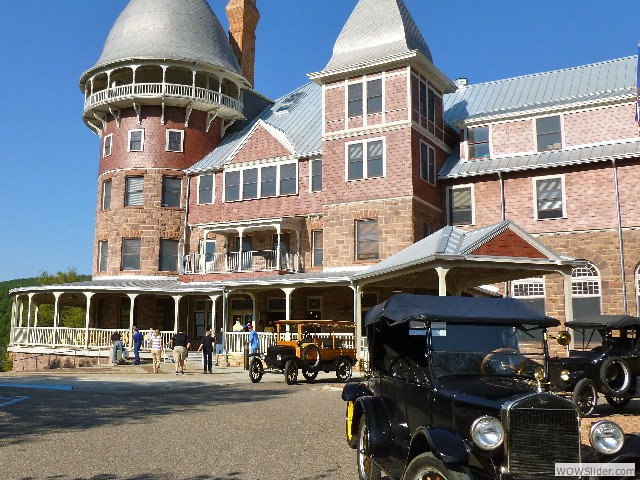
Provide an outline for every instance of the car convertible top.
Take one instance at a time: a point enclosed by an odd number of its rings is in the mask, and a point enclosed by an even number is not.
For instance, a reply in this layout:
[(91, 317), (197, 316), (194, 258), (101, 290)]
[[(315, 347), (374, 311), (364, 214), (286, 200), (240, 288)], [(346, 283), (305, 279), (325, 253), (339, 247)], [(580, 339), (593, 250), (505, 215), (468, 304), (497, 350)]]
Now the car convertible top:
[(379, 322), (384, 318), (388, 319), (391, 324), (398, 324), (410, 321), (441, 321), (453, 323), (466, 323), (473, 324), (484, 323), (494, 325), (519, 325), (523, 324), (536, 325), (544, 327), (553, 327), (561, 325), (559, 320), (538, 313), (526, 306), (521, 302), (512, 298), (502, 298), (435, 296), (404, 294), (398, 294), (391, 297), (386, 301), (372, 308), (366, 315), (365, 324), (368, 326)]
[(636, 327), (640, 326), (640, 318), (633, 316), (620, 314), (622, 315), (600, 315), (586, 316), (566, 323), (566, 327), (579, 328), (598, 328), (607, 327), (616, 329)]

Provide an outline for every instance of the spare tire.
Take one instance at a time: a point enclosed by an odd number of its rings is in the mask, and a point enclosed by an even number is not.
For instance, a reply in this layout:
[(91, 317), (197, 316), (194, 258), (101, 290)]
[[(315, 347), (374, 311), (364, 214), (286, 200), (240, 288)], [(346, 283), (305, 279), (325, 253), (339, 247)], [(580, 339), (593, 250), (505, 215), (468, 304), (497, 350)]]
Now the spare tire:
[(604, 360), (599, 371), (599, 377), (603, 391), (612, 397), (621, 397), (626, 395), (630, 388), (631, 384), (631, 376), (629, 367), (625, 360), (619, 357), (611, 357)]
[(301, 358), (305, 365), (309, 369), (313, 369), (317, 368), (320, 364), (321, 358), (321, 354), (320, 349), (317, 345), (313, 344), (307, 344), (303, 349), (301, 353)]

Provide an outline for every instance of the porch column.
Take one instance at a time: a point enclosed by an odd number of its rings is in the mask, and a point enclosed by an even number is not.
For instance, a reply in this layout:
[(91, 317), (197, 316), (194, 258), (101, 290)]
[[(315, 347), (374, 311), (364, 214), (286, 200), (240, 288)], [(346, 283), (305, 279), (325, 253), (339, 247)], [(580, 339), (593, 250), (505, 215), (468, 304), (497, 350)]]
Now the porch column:
[(238, 271), (243, 271), (243, 234), (245, 227), (239, 227), (237, 228), (238, 234), (238, 245), (236, 246), (238, 250), (238, 263), (237, 267)]
[(59, 311), (59, 299), (63, 292), (53, 292), (55, 300), (54, 305), (54, 315), (53, 319), (54, 323), (53, 340), (53, 346), (58, 345), (58, 335), (59, 317), (58, 319)]
[(23, 310), (24, 312), (24, 301), (20, 300), (18, 308), (18, 313), (16, 325), (18, 327), (22, 327), (23, 319), (24, 315)]
[[(566, 328), (566, 322), (574, 319), (573, 305), (572, 300), (572, 278), (571, 273), (562, 272), (563, 277), (565, 317), (565, 330)], [(572, 335), (571, 341), (570, 345), (565, 348), (569, 349), (574, 348), (574, 336)]]
[(439, 296), (446, 296), (447, 294), (447, 289), (446, 276), (448, 272), (450, 269), (445, 268), (441, 267), (436, 267), (435, 269), (438, 275), (439, 285)]
[(291, 295), (295, 288), (281, 288), (281, 289), (285, 294), (286, 312), (285, 317), (286, 321), (291, 319)]
[(181, 298), (183, 298), (179, 295), (177, 295), (172, 297), (174, 300), (174, 333), (178, 333), (179, 311), (179, 304)]
[(34, 293), (29, 293), (28, 296), (28, 309), (27, 320), (27, 324), (28, 330), (31, 326), (32, 308), (33, 303), (33, 299)]
[(294, 270), (296, 273), (300, 271), (300, 254), (301, 250), (300, 246), (301, 240), (301, 235), (300, 230), (296, 229), (295, 229), (296, 237), (296, 244), (297, 248), (296, 253), (294, 260)]
[(362, 359), (361, 340), (362, 336), (361, 313), (362, 313), (361, 306), (362, 286), (355, 286), (351, 285), (350, 287), (354, 292), (354, 314), (355, 332), (354, 345), (356, 353), (356, 361)]
[(254, 294), (247, 292), (246, 295), (250, 297), (252, 300), (252, 315), (253, 321), (252, 319), (253, 328), (256, 329), (256, 324), (257, 326), (256, 319), (256, 298)]
[(134, 315), (135, 301), (138, 294), (127, 294), (127, 295), (130, 299), (129, 325), (129, 343), (128, 345), (131, 349), (133, 345), (132, 334), (132, 333), (134, 321)]
[(17, 301), (18, 297), (17, 295), (13, 297), (12, 302), (11, 316), (10, 325), (11, 326), (10, 331), (10, 345), (14, 345), (15, 335), (15, 331), (17, 316)]
[(212, 303), (211, 312), (211, 330), (214, 335), (214, 339), (215, 338), (215, 334), (217, 330), (216, 319), (216, 307), (217, 299), (221, 296), (219, 295), (210, 295), (209, 297)]
[(38, 325), (39, 311), (39, 305), (40, 304), (36, 303), (35, 308), (35, 314), (34, 327), (35, 329)]
[[(222, 342), (224, 351), (227, 352), (226, 336), (227, 328), (228, 304), (228, 292), (223, 289), (222, 296), (223, 301), (222, 306), (222, 329), (223, 327)], [(225, 355), (225, 362), (227, 357)]]
[(281, 266), (281, 227), (280, 223), (275, 225), (277, 238), (276, 259), (276, 270), (280, 272)]
[(85, 348), (89, 349), (88, 348), (89, 344), (89, 331), (90, 313), (91, 299), (94, 294), (95, 293), (85, 292), (86, 299), (86, 303), (85, 326)]

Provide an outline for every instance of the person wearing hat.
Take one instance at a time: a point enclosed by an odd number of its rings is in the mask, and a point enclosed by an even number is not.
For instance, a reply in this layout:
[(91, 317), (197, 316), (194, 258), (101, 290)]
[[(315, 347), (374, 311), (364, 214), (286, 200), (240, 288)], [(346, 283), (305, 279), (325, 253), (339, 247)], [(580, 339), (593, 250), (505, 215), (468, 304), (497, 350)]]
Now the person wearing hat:
[(133, 329), (133, 339), (134, 357), (134, 361), (135, 365), (140, 365), (140, 357), (139, 352), (142, 345), (143, 339), (143, 335), (139, 332), (138, 328), (134, 326)]

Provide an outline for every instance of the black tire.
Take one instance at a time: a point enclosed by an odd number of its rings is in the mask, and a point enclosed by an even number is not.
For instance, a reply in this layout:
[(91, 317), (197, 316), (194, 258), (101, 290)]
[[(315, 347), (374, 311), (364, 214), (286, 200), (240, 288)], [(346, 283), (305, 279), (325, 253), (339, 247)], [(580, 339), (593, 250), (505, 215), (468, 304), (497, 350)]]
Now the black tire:
[(447, 466), (442, 462), (434, 457), (431, 453), (427, 452), (417, 456), (411, 461), (404, 474), (403, 480), (421, 480), (425, 479), (452, 480), (470, 480), (470, 476), (469, 471), (466, 467), (458, 465), (452, 466)]
[(631, 376), (628, 364), (621, 357), (611, 357), (604, 360), (599, 371), (599, 378), (601, 382), (603, 393), (607, 394), (613, 397), (622, 397), (626, 395), (630, 388), (631, 384)]
[(307, 344), (303, 349), (301, 353), (301, 359), (308, 369), (316, 369), (320, 364), (321, 358), (321, 354), (320, 349), (317, 345), (313, 344)]
[(571, 397), (572, 402), (574, 403), (584, 417), (590, 416), (594, 411), (597, 405), (597, 400), (598, 394), (596, 386), (594, 382), (586, 377), (577, 382)]
[(298, 371), (298, 367), (296, 361), (292, 359), (286, 362), (284, 372), (285, 380), (288, 385), (294, 385), (297, 381)]
[(318, 374), (318, 371), (314, 370), (302, 369), (302, 373), (306, 380), (311, 383), (315, 380)]
[(605, 398), (608, 404), (614, 408), (618, 409), (622, 409), (626, 407), (630, 402), (631, 401), (631, 397), (619, 397), (615, 396), (605, 395)]
[(344, 358), (339, 360), (336, 369), (336, 377), (341, 381), (346, 382), (350, 380), (352, 375), (352, 365), (350, 360)]
[(373, 463), (369, 454), (368, 445), (368, 432), (364, 416), (360, 420), (358, 431), (357, 442), (357, 462), (359, 478), (361, 480), (381, 480), (381, 470)]
[(264, 371), (262, 363), (258, 358), (254, 358), (251, 362), (249, 369), (249, 374), (250, 380), (254, 383), (258, 383), (261, 381)]

